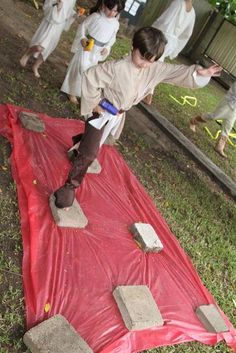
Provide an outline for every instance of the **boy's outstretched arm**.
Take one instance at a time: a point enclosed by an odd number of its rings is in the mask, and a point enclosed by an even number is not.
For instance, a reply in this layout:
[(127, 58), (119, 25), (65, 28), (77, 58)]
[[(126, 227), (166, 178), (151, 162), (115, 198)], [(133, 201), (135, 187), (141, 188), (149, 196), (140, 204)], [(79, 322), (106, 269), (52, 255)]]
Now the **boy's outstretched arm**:
[(213, 64), (215, 65), (212, 65), (208, 68), (198, 68), (196, 71), (198, 75), (205, 77), (215, 77), (220, 76), (223, 69), (222, 67), (217, 64)]

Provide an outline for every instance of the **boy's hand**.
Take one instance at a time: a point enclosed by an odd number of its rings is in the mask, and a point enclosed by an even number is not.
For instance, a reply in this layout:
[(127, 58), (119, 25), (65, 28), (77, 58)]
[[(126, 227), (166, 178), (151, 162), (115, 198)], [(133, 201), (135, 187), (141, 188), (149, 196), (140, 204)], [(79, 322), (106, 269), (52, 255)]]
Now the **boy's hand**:
[(105, 110), (99, 105), (97, 105), (93, 110), (94, 114), (95, 113), (101, 114), (105, 112)]
[(101, 55), (103, 55), (103, 56), (108, 54), (108, 50), (105, 48), (104, 47), (101, 51)]
[(82, 38), (81, 40), (81, 44), (84, 49), (87, 45), (87, 39), (86, 38)]
[(216, 76), (220, 76), (221, 74), (221, 72), (223, 68), (217, 64), (215, 64), (213, 65), (208, 68), (197, 69), (197, 74), (201, 76), (207, 77)]

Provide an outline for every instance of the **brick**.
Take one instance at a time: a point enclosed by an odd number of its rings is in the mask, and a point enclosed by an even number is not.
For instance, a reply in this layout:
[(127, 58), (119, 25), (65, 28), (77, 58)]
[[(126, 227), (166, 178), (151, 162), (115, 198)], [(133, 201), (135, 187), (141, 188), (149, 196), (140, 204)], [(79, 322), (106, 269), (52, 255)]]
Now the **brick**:
[(45, 131), (45, 125), (44, 123), (37, 114), (21, 111), (19, 114), (19, 118), (23, 127), (27, 129), (32, 131), (41, 133)]
[(207, 331), (213, 333), (217, 333), (229, 331), (229, 330), (223, 318), (217, 308), (214, 304), (211, 304), (207, 305), (203, 305), (198, 307), (195, 312), (199, 319), (200, 320)]
[(163, 245), (157, 234), (151, 225), (147, 223), (134, 223), (131, 227), (130, 229), (133, 234), (134, 238), (140, 245), (144, 252), (158, 252), (162, 250), (163, 249)]
[(83, 339), (69, 323), (62, 315), (56, 315), (51, 318), (42, 322), (25, 333), (23, 340), (26, 346), (30, 349), (32, 353), (93, 353), (92, 349), (88, 345)]
[(149, 289), (146, 285), (135, 285), (133, 286), (119, 286), (113, 291), (113, 295), (115, 299), (117, 304), (126, 327), (131, 331), (136, 330), (140, 330), (156, 326), (163, 326), (163, 320), (161, 314), (153, 297)]
[(49, 202), (52, 214), (56, 224), (60, 227), (79, 228), (84, 228), (88, 223), (88, 221), (76, 199), (74, 201), (71, 207), (70, 206), (67, 210), (58, 208), (55, 205), (55, 197), (53, 193), (50, 197)]

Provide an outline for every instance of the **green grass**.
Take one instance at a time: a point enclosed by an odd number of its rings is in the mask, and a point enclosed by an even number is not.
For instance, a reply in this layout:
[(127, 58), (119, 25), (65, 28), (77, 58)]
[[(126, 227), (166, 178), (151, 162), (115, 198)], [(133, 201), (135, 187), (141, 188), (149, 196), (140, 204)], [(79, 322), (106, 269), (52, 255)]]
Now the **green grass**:
[[(199, 171), (196, 165), (178, 150), (173, 153), (165, 153), (148, 144), (139, 136), (127, 130), (124, 137), (125, 143), (119, 143), (120, 148), (128, 163), (152, 197), (156, 205), (165, 218), (172, 231), (176, 236), (184, 250), (190, 257), (204, 284), (213, 295), (222, 309), (236, 326), (236, 308), (234, 302), (236, 298), (236, 251), (235, 247), (236, 241), (236, 207), (233, 201), (225, 196), (223, 192), (213, 189), (210, 179)], [(187, 343), (179, 346), (160, 348), (149, 352), (159, 352), (164, 353), (179, 352), (184, 353), (191, 352), (231, 352), (223, 343), (213, 348), (195, 343)], [(149, 160), (144, 164), (148, 152)]]
[[(165, 218), (169, 226), (192, 261), (202, 280), (232, 322), (236, 326), (236, 310), (234, 302), (236, 298), (236, 251), (235, 247), (236, 221), (235, 203), (229, 198), (190, 160), (178, 148), (168, 151), (150, 143), (126, 127), (119, 143), (119, 148), (125, 159), (144, 186)], [(9, 145), (4, 138), (0, 138), (0, 175), (1, 179), (0, 192), (0, 310), (0, 353), (24, 353), (26, 349), (22, 342), (25, 325), (21, 270), (22, 246), (15, 184), (12, 180), (8, 159), (10, 152)], [(49, 60), (42, 68), (42, 78), (37, 82), (29, 69), (21, 70), (18, 66), (18, 57), (14, 58), (8, 50), (12, 47), (19, 55), (26, 42), (17, 41), (6, 32), (4, 37), (0, 38), (0, 44), (5, 56), (0, 65), (1, 82), (0, 101), (13, 103), (38, 111), (43, 111), (52, 116), (79, 117), (79, 109), (71, 105), (59, 90), (65, 71), (64, 65), (56, 66)], [(167, 85), (159, 85), (155, 93), (154, 104), (161, 112), (177, 126), (230, 175), (235, 169), (235, 150), (229, 146), (227, 151), (231, 157), (231, 161), (220, 161), (212, 149), (213, 143), (201, 128), (195, 137), (187, 129), (189, 118), (201, 111), (212, 110), (224, 92), (215, 84), (195, 91), (184, 90)], [(163, 347), (148, 351), (154, 353), (226, 353), (231, 351), (222, 343), (214, 347), (204, 346), (198, 343), (188, 343), (172, 347)], [(178, 97), (182, 95), (195, 95), (198, 100), (198, 108), (177, 106), (169, 97), (170, 93)], [(111, 55), (112, 58), (118, 58), (129, 52), (130, 40), (118, 38)], [(69, 50), (74, 31), (66, 34), (54, 55), (69, 58)]]

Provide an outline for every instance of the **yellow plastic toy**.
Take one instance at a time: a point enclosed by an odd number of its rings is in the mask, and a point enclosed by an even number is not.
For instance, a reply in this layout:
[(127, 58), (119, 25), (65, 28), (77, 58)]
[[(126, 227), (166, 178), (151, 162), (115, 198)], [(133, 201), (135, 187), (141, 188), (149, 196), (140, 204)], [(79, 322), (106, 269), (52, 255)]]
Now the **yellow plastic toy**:
[(196, 107), (197, 103), (197, 99), (196, 97), (188, 96), (181, 96), (182, 101), (180, 101), (170, 94), (168, 95), (178, 104), (182, 106), (186, 104), (188, 104), (193, 107)]
[(91, 39), (88, 39), (86, 47), (83, 49), (86, 51), (91, 51), (93, 49), (94, 45), (94, 39), (90, 38)]

